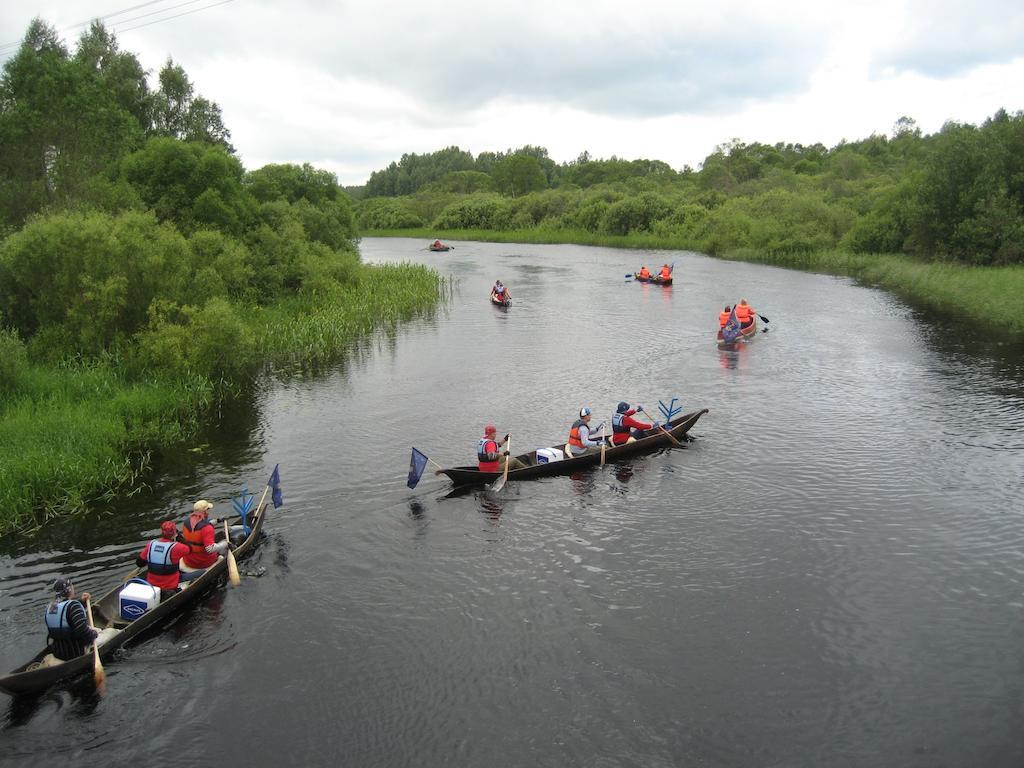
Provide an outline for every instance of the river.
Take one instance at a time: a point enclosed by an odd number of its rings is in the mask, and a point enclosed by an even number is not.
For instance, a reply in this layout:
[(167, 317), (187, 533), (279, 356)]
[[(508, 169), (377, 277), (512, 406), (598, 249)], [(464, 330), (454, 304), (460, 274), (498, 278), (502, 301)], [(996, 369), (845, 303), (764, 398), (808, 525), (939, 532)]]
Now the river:
[[(268, 515), (265, 540), (242, 566), (243, 584), (218, 590), (175, 624), (107, 661), (107, 694), (97, 698), (87, 683), (58, 689), (30, 702), (1, 701), (0, 765), (125, 765), (149, 758), (166, 765), (541, 766), (1021, 766), (1024, 762), (1024, 360), (1020, 345), (1004, 344), (849, 279), (718, 260), (689, 252), (649, 252), (590, 247), (457, 242), (449, 253), (431, 253), (410, 239), (364, 239), (365, 262), (423, 262), (456, 279), (450, 299), (431, 313), (360, 343), (328, 370), (276, 371), (239, 408), (221, 415), (192, 447), (162, 458), (150, 489), (103, 511), (0, 542), (0, 664), (11, 670), (44, 642), (42, 611), (54, 575), (73, 575), (80, 590), (106, 591), (165, 518), (182, 519), (195, 498), (212, 499), (217, 517), (245, 484), (257, 494), (279, 462), (285, 504)], [(412, 445), (443, 466), (471, 463), (485, 422), (511, 434), (513, 454), (561, 442), (581, 405), (607, 423), (620, 399), (657, 414), (659, 404), (708, 410), (686, 445), (570, 476), (508, 484), (504, 491), (449, 495), (450, 483), (428, 471), (414, 491), (405, 486)], [(770, 322), (738, 351), (719, 351), (713, 341), (719, 309), (744, 297)], [(675, 264), (673, 287), (641, 285), (623, 275), (667, 261)], [(486, 300), (495, 277), (509, 286), (514, 305), (504, 311)]]

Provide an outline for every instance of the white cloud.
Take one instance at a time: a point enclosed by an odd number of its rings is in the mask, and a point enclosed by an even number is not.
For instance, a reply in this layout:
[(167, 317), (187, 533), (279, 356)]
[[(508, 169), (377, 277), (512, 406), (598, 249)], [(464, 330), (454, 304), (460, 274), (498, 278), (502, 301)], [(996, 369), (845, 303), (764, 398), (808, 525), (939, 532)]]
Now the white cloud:
[[(677, 168), (697, 165), (719, 144), (730, 140), (833, 144), (889, 131), (900, 116), (913, 117), (925, 132), (937, 131), (946, 120), (978, 123), (1002, 107), (1013, 113), (1024, 108), (1024, 14), (1009, 1), (873, 0), (858, 4), (807, 0), (727, 0), (713, 5), (693, 0), (638, 0), (629, 4), (607, 0), (446, 1), (437, 3), (239, 0), (208, 8), (218, 0), (202, 0), (164, 15), (206, 8), (169, 21), (136, 16), (179, 4), (181, 0), (160, 0), (110, 20), (121, 44), (155, 74), (169, 55), (186, 69), (198, 92), (220, 104), (235, 146), (248, 169), (272, 162), (307, 162), (336, 172), (343, 183), (357, 184), (405, 153), (426, 153), (454, 144), (475, 154), (532, 144), (546, 147), (555, 161), (569, 161), (586, 149), (593, 157), (658, 158)], [(70, 0), (52, 0), (34, 9), (73, 45), (90, 10)], [(0, 45), (22, 36), (33, 11), (7, 4), (0, 8), (0, 26), (9, 32)]]

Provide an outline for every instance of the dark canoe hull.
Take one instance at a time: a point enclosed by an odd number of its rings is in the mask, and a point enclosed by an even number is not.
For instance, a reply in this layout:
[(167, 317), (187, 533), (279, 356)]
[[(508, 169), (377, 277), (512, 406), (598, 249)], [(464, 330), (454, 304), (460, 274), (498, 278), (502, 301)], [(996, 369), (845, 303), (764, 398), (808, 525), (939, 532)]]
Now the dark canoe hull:
[(507, 307), (511, 306), (511, 299), (507, 298), (504, 300), (497, 299), (493, 294), (490, 297), (491, 303), (497, 306), (502, 307)]
[[(92, 604), (93, 620), (98, 629), (112, 627), (118, 631), (99, 645), (100, 659), (107, 659), (117, 650), (148, 630), (157, 627), (179, 614), (201, 596), (220, 583), (227, 573), (227, 560), (222, 556), (200, 576), (192, 581), (188, 587), (161, 602), (154, 608), (132, 621), (122, 620), (119, 615), (119, 593), (128, 579), (139, 577), (143, 570), (139, 569)], [(0, 679), (0, 691), (13, 696), (27, 695), (41, 692), (55, 684), (92, 671), (93, 657), (91, 649), (81, 656), (52, 666), (34, 668), (50, 651), (45, 647), (31, 660)], [(259, 539), (267, 506), (263, 505), (251, 519), (251, 533), (233, 551), (236, 559), (244, 558)]]
[(725, 341), (721, 329), (717, 334), (717, 341), (719, 348), (726, 349), (733, 348), (739, 343), (748, 339), (756, 335), (757, 329), (757, 317), (754, 316), (750, 325), (741, 329), (739, 337), (733, 341)]
[[(516, 457), (527, 466), (508, 471), (508, 481), (530, 479), (571, 473), (600, 463), (600, 451), (589, 452), (583, 455), (546, 463), (537, 463), (536, 450)], [(649, 452), (675, 444), (662, 430), (652, 430), (644, 437), (623, 445), (605, 448), (605, 463), (613, 462), (625, 457)], [(502, 472), (483, 472), (472, 466), (459, 466), (438, 471), (449, 477), (456, 486), (487, 484), (501, 477)], [(676, 417), (670, 422), (671, 426), (668, 430), (676, 440), (682, 442), (690, 428), (709, 410), (703, 409)]]
[(450, 250), (452, 248), (449, 246), (440, 246), (442, 247), (429, 246), (429, 250), (437, 252), (445, 252)]
[(672, 285), (673, 281), (672, 277), (664, 279), (657, 275), (646, 278), (641, 277), (636, 272), (633, 277), (639, 282), (663, 285)]

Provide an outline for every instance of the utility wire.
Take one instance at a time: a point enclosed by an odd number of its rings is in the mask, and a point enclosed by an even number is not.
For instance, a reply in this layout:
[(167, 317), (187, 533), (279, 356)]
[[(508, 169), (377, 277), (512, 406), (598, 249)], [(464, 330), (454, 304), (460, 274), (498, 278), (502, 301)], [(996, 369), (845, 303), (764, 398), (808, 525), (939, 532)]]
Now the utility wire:
[[(150, 0), (149, 2), (143, 3), (112, 13), (75, 24), (60, 30), (61, 33), (87, 26), (94, 21), (104, 21), (136, 10), (168, 1), (166, 0)], [(129, 31), (167, 21), (204, 10), (235, 1), (233, 0), (222, 0), (213, 4), (127, 28), (121, 28), (113, 27), (115, 32)], [(126, 24), (137, 20), (169, 11), (199, 2), (204, 0), (190, 0), (186, 2), (156, 10), (149, 13), (116, 22), (116, 24)], [(24, 39), (0, 45), (0, 56), (11, 52), (21, 46)]]

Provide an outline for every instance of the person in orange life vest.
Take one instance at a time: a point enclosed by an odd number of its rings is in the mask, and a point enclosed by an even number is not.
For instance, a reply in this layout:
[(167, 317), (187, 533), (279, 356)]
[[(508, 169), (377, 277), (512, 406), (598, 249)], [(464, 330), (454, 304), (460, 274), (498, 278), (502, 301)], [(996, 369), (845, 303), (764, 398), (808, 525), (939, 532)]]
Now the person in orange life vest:
[(508, 435), (499, 443), (496, 439), (496, 427), (492, 424), (486, 424), (484, 436), (479, 441), (477, 450), (478, 464), (478, 469), (483, 472), (504, 472), (505, 461), (509, 462), (509, 470), (518, 469), (524, 466), (521, 461), (514, 457), (509, 457), (507, 450), (502, 451), (500, 447), (508, 441)]
[(579, 413), (579, 418), (572, 424), (567, 442), (569, 449), (574, 456), (581, 455), (591, 449), (599, 449), (601, 445), (601, 440), (592, 440), (589, 425), (592, 415), (591, 408), (583, 407)]
[(664, 280), (670, 279), (672, 275), (672, 271), (668, 264), (664, 264), (659, 273), (660, 278)]
[[(90, 628), (83, 603), (76, 597), (74, 586), (70, 578), (58, 578), (54, 583), (55, 600), (47, 606), (44, 616), (48, 632), (48, 643), (51, 653), (58, 659), (67, 661), (81, 655), (86, 652), (99, 633), (94, 629)], [(89, 601), (90, 595), (87, 591), (80, 596), (82, 601)]]
[(146, 580), (160, 590), (163, 598), (178, 590), (181, 575), (179, 563), (183, 557), (189, 553), (189, 547), (175, 540), (177, 530), (174, 521), (164, 521), (161, 525), (161, 533), (160, 538), (153, 540), (147, 544), (136, 558), (136, 565), (140, 567), (147, 566)]
[(644, 279), (649, 279), (651, 276), (651, 274), (647, 267), (644, 265), (637, 274), (637, 277)]
[[(216, 527), (208, 520), (209, 511), (214, 505), (205, 500), (199, 500), (194, 504), (192, 513), (183, 524), (181, 538), (190, 549), (183, 559), (184, 565), (191, 569), (206, 569), (215, 563), (220, 555), (224, 555), (228, 548), (228, 541), (215, 542)], [(182, 574), (183, 579), (188, 580), (201, 574), (203, 570), (192, 570)]]
[(754, 309), (747, 304), (746, 299), (741, 299), (740, 303), (735, 306), (736, 315), (742, 327), (748, 327), (753, 321)]
[(720, 329), (725, 327), (725, 326), (728, 321), (731, 314), (731, 306), (726, 304), (722, 312), (720, 312), (719, 319)]
[(632, 409), (629, 404), (623, 401), (618, 404), (616, 412), (612, 418), (612, 434), (611, 441), (613, 445), (621, 445), (635, 438), (642, 436), (642, 432), (653, 428), (654, 425), (636, 420), (631, 417), (642, 410), (642, 405)]

